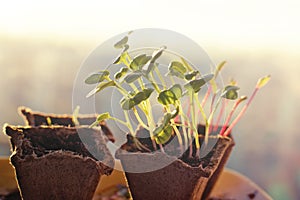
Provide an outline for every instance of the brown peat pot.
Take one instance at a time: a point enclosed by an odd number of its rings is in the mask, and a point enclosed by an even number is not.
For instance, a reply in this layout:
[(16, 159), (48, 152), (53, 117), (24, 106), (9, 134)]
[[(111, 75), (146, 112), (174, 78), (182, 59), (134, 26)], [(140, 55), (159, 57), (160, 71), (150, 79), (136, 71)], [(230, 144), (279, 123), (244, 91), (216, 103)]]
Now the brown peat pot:
[[(155, 199), (166, 200), (192, 200), (207, 199), (212, 189), (224, 167), (227, 160), (234, 145), (234, 140), (230, 137), (223, 137), (211, 134), (209, 138), (207, 147), (212, 147), (210, 148), (201, 148), (201, 159), (195, 159), (195, 153), (192, 158), (189, 157), (189, 149), (182, 155), (173, 156), (170, 150), (175, 150), (170, 144), (171, 148), (165, 145), (165, 154), (159, 151), (151, 152), (141, 151), (136, 148), (132, 139), (132, 136), (127, 136), (127, 141), (116, 153), (116, 158), (120, 159), (124, 170), (131, 194), (134, 200), (151, 200)], [(136, 136), (143, 145), (152, 150), (151, 147), (151, 139), (145, 137), (145, 130), (139, 130)], [(200, 136), (201, 145), (206, 145), (202, 142), (204, 141), (203, 136)], [(198, 126), (199, 131), (204, 131), (203, 126)], [(144, 137), (140, 139), (140, 135), (143, 135)], [(195, 152), (195, 146), (193, 142), (193, 147)]]
[[(26, 125), (33, 126), (50, 125), (49, 122), (51, 122), (51, 125), (56, 125), (69, 126), (74, 127), (75, 125), (72, 115), (64, 114), (52, 114), (33, 111), (29, 108), (22, 106), (23, 107), (19, 107), (19, 114), (24, 117), (24, 122), (25, 120)], [(78, 115), (77, 119), (80, 125), (91, 125), (96, 120), (97, 116), (98, 115), (90, 114), (86, 114), (84, 115)], [(109, 128), (106, 125), (105, 121), (103, 121), (98, 124), (100, 125), (103, 132), (106, 136), (111, 142), (115, 142), (115, 139)]]
[[(88, 199), (92, 199), (99, 181), (102, 175), (109, 175), (113, 169), (108, 166), (113, 166), (114, 160), (106, 146), (106, 141), (101, 130), (82, 127), (77, 128), (73, 127), (59, 126), (45, 126), (33, 127), (13, 126), (5, 125), (4, 130), (6, 134), (10, 137), (12, 150), (13, 152), (10, 158), (10, 161), (14, 168), (19, 188), (23, 199), (80, 199), (84, 200)], [(77, 133), (84, 135), (84, 143)], [(91, 156), (90, 152), (97, 152)]]

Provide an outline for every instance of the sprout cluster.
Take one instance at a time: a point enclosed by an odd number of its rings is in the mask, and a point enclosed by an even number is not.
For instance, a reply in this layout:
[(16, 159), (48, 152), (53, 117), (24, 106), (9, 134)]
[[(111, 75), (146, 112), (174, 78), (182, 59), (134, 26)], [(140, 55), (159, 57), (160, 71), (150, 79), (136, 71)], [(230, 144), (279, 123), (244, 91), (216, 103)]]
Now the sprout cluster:
[[(163, 144), (169, 141), (172, 135), (176, 135), (182, 152), (186, 148), (190, 147), (193, 140), (195, 141), (198, 156), (199, 154), (200, 145), (197, 127), (200, 121), (199, 112), (202, 120), (206, 128), (205, 137), (206, 142), (209, 135), (218, 125), (220, 117), (227, 104), (227, 100), (234, 100), (235, 103), (224, 124), (219, 134), (223, 136), (227, 136), (232, 128), (244, 113), (251, 102), (258, 89), (267, 83), (271, 76), (266, 76), (258, 81), (254, 92), (243, 108), (241, 112), (229, 126), (229, 124), (234, 112), (240, 103), (247, 99), (245, 96), (239, 97), (238, 94), (239, 87), (233, 82), (219, 90), (215, 80), (225, 63), (224, 61), (218, 65), (213, 73), (202, 75), (200, 71), (196, 70), (182, 57), (178, 57), (178, 60), (171, 61), (168, 66), (168, 73), (163, 75), (160, 70), (158, 60), (166, 50), (167, 46), (163, 46), (155, 50), (150, 56), (144, 53), (139, 54), (132, 58), (129, 52), (128, 37), (130, 32), (113, 46), (122, 51), (112, 64), (119, 68), (119, 71), (114, 74), (110, 74), (109, 70), (104, 70), (91, 74), (85, 81), (86, 84), (96, 84), (96, 87), (86, 96), (89, 97), (109, 87), (114, 87), (121, 93), (123, 97), (119, 103), (124, 112), (125, 121), (119, 119), (112, 116), (108, 112), (98, 115), (97, 120), (90, 126), (94, 126), (104, 120), (115, 120), (127, 126), (131, 134), (135, 137), (135, 132), (129, 119), (128, 111), (132, 111), (137, 120), (142, 127), (149, 131), (151, 139), (156, 149), (156, 144), (160, 145), (160, 149), (163, 151)], [(150, 96), (155, 96), (157, 102), (161, 104), (164, 110), (164, 114), (159, 121), (155, 121), (152, 114), (153, 109), (150, 100)], [(213, 95), (210, 112), (207, 116), (203, 108), (211, 92)], [(201, 89), (205, 85), (209, 86), (207, 92), (201, 103), (198, 94)], [(217, 122), (213, 125), (213, 119), (217, 109), (222, 101), (222, 105)], [(189, 112), (184, 112), (183, 105), (183, 97), (187, 97), (189, 104)], [(172, 87), (167, 87), (166, 80), (171, 81)], [(176, 83), (175, 79), (180, 79), (183, 84)], [(145, 116), (146, 122), (142, 120), (141, 113)], [(132, 91), (128, 91), (125, 87), (131, 87)]]

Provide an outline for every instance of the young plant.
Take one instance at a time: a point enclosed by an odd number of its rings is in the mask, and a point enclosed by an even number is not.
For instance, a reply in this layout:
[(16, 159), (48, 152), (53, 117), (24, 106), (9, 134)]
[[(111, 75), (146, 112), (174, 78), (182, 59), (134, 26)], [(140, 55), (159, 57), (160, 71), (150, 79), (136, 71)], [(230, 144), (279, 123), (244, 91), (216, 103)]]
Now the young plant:
[[(213, 74), (201, 75), (200, 71), (194, 69), (182, 56), (177, 60), (172, 60), (169, 64), (168, 69), (168, 73), (164, 75), (161, 74), (160, 66), (158, 59), (167, 51), (167, 47), (163, 46), (153, 51), (152, 56), (143, 52), (133, 57), (129, 51), (128, 36), (131, 32), (114, 45), (114, 47), (121, 50), (120, 54), (111, 65), (119, 66), (119, 71), (111, 75), (108, 70), (103, 70), (90, 75), (85, 81), (86, 84), (96, 84), (96, 87), (86, 96), (89, 97), (109, 87), (114, 87), (121, 93), (123, 97), (120, 101), (120, 106), (124, 112), (125, 121), (111, 116), (108, 112), (100, 114), (97, 119), (91, 126), (92, 127), (104, 120), (114, 120), (128, 127), (130, 133), (135, 140), (137, 147), (141, 149), (145, 148), (135, 137), (135, 132), (129, 118), (129, 110), (133, 113), (140, 126), (149, 131), (149, 134), (155, 151), (158, 144), (161, 151), (164, 152), (164, 144), (168, 142), (173, 136), (177, 137), (181, 154), (185, 149), (190, 148), (190, 157), (192, 157), (192, 144), (195, 140), (196, 152), (196, 156), (200, 157), (200, 141), (197, 126), (200, 122), (204, 123), (206, 128), (205, 137), (206, 143), (213, 126), (213, 117), (220, 103), (225, 97), (225, 102), (229, 100), (236, 100), (237, 103), (228, 117), (224, 126), (227, 127), (235, 109), (245, 98), (238, 99), (237, 86), (233, 85), (229, 85), (220, 91), (215, 80), (225, 63), (225, 62), (220, 63)], [(242, 111), (229, 127), (227, 130), (221, 130), (220, 134), (226, 136), (239, 119), (251, 102), (257, 90), (267, 83), (268, 78), (263, 78), (258, 84), (254, 93)], [(161, 105), (164, 113), (159, 121), (155, 121), (153, 114), (153, 105), (149, 98), (153, 99)], [(209, 115), (206, 115), (204, 107), (207, 100), (211, 92), (213, 92), (213, 96)], [(208, 85), (208, 89), (204, 98), (201, 103), (198, 94), (204, 85)], [(185, 114), (183, 101), (188, 103), (188, 112)], [(223, 110), (228, 105), (223, 103)], [(166, 85), (171, 81), (171, 86)], [(131, 87), (131, 91), (127, 90)], [(143, 121), (143, 117), (147, 120)]]

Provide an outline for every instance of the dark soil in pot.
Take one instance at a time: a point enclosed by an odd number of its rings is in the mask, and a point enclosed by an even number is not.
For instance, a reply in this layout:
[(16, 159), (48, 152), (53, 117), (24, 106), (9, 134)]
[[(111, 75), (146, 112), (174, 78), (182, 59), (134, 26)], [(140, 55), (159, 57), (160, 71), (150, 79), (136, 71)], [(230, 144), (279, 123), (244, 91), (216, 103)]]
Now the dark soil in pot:
[[(128, 182), (133, 199), (138, 200), (142, 199), (145, 200), (159, 199), (172, 200), (206, 199), (209, 195), (214, 185), (223, 169), (225, 164), (234, 145), (234, 141), (229, 137), (221, 137), (213, 134), (209, 136), (209, 141), (207, 146), (212, 146), (206, 150), (205, 148), (201, 149), (201, 154), (200, 159), (193, 153), (191, 158), (188, 148), (181, 156), (176, 136), (169, 144), (164, 145), (165, 153), (160, 152), (158, 144), (156, 147), (159, 151), (154, 151), (151, 139), (147, 136), (148, 132), (144, 129), (140, 129), (136, 136), (142, 145), (146, 147), (145, 149), (140, 149), (136, 146), (132, 136), (130, 135), (127, 136), (127, 141), (116, 153), (116, 157), (120, 159)], [(204, 146), (204, 137), (200, 134), (200, 142)], [(203, 133), (203, 126), (198, 126), (199, 133)], [(195, 145), (193, 141), (193, 148), (195, 153)], [(152, 150), (148, 152), (146, 149)]]

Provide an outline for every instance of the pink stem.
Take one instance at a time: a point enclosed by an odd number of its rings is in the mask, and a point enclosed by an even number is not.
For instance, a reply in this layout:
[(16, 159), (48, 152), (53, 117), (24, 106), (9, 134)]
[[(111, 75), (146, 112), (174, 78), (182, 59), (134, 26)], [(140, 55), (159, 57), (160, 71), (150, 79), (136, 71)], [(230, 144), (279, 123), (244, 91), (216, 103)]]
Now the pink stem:
[(248, 101), (242, 109), (238, 116), (235, 119), (224, 133), (223, 135), (226, 136), (228, 136), (232, 129), (238, 122), (244, 114), (252, 101), (254, 97), (259, 89), (260, 88), (256, 87), (252, 95)]
[(211, 84), (210, 86), (209, 84), (208, 89), (201, 103), (201, 106), (204, 107), (210, 94), (212, 89)]
[(223, 126), (222, 127), (222, 128), (220, 132), (221, 137), (222, 136), (226, 129), (226, 128), (228, 125), (232, 117), (234, 112), (239, 104), (240, 104), (241, 101), (239, 100), (237, 101), (236, 101), (233, 107), (226, 120)]
[(215, 131), (213, 132), (217, 131), (219, 124), (220, 121), (222, 117), (225, 110), (225, 106), (226, 107), (228, 103), (228, 99), (222, 99), (222, 104), (221, 109), (218, 116), (216, 123), (215, 123), (213, 131)]
[(216, 97), (216, 93), (214, 93), (212, 99), (210, 109), (210, 115), (212, 113), (213, 107), (214, 102)]
[(165, 153), (164, 149), (162, 144), (159, 144), (161, 152), (164, 153)]

